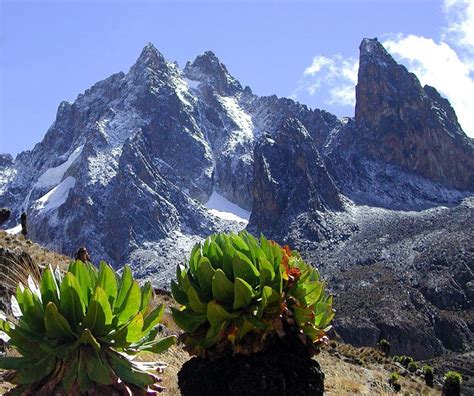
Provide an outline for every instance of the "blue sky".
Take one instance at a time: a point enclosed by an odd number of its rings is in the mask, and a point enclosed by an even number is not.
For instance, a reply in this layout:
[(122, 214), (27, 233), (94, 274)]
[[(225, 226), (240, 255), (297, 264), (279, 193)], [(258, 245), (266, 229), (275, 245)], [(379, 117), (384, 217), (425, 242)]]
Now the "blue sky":
[[(94, 83), (118, 71), (127, 71), (149, 40), (169, 59), (176, 60), (182, 68), (186, 61), (209, 49), (215, 52), (233, 75), (259, 95), (290, 96), (313, 107), (324, 108), (341, 116), (353, 116), (353, 93), (359, 43), (363, 37), (379, 37), (394, 53), (397, 58), (419, 74), (421, 80), (435, 86), (438, 79), (446, 89), (441, 91), (455, 104), (456, 111), (471, 115), (474, 107), (464, 96), (471, 92), (474, 99), (474, 45), (471, 32), (474, 9), (473, 0), (397, 0), (344, 1), (340, 0), (312, 1), (108, 1), (0, 1), (0, 151), (16, 154), (40, 141), (53, 121), (60, 101), (71, 100)], [(457, 77), (458, 90), (452, 88), (452, 78)], [(446, 77), (454, 69), (456, 76)], [(468, 128), (474, 136), (474, 124)]]

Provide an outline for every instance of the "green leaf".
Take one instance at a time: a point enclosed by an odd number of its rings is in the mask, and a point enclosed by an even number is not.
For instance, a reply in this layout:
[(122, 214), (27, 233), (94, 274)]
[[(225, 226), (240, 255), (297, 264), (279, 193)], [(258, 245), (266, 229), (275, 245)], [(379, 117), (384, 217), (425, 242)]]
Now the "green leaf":
[(109, 355), (109, 362), (112, 368), (120, 379), (126, 383), (130, 383), (145, 388), (155, 383), (157, 379), (156, 376), (150, 374), (143, 371), (137, 369), (133, 367), (132, 363), (127, 359), (119, 354), (109, 350), (108, 357)]
[(221, 325), (225, 321), (229, 321), (235, 319), (239, 316), (239, 313), (230, 313), (223, 307), (219, 304), (214, 301), (208, 302), (207, 311), (207, 316), (208, 320), (213, 327), (217, 327)]
[(67, 395), (72, 394), (71, 389), (73, 383), (77, 377), (79, 366), (79, 352), (77, 351), (72, 357), (71, 359), (66, 362), (66, 367), (62, 381), (62, 384)]
[(176, 336), (171, 336), (160, 339), (152, 341), (143, 345), (139, 347), (139, 350), (159, 354), (165, 351), (170, 347), (176, 343)]
[(46, 306), (44, 320), (44, 324), (46, 329), (46, 333), (49, 338), (58, 339), (74, 339), (74, 334), (68, 322), (64, 316), (59, 312), (57, 306), (53, 302), (49, 302)]
[(53, 302), (57, 306), (59, 306), (59, 288), (53, 273), (53, 271), (50, 265), (48, 265), (43, 274), (40, 284), (40, 289), (42, 297), (42, 301), (44, 308), (49, 302)]
[(262, 289), (264, 285), (270, 286), (273, 281), (275, 277), (275, 272), (272, 265), (266, 258), (259, 257), (258, 260), (258, 269), (260, 273), (260, 286)]
[(100, 354), (95, 351), (91, 351), (88, 355), (86, 361), (86, 369), (89, 379), (97, 383), (105, 385), (112, 385), (115, 381), (115, 376), (105, 360), (101, 358)]
[(92, 281), (89, 271), (84, 263), (79, 260), (75, 260), (77, 261), (71, 263), (69, 270), (76, 278), (81, 289), (82, 294), (82, 298), (85, 303), (86, 307), (92, 295), (93, 289), (95, 285)]
[(113, 309), (115, 301), (117, 298), (117, 280), (116, 275), (113, 269), (107, 264), (103, 261), (101, 261), (100, 266), (98, 278), (98, 285), (104, 290), (107, 295), (110, 305)]
[(162, 318), (165, 308), (164, 304), (159, 304), (161, 305), (156, 306), (151, 312), (144, 317), (144, 321), (142, 333), (145, 335), (150, 331), (156, 326), (159, 324)]
[(172, 315), (174, 322), (182, 329), (186, 332), (190, 333), (194, 332), (197, 328), (207, 321), (207, 314), (201, 314), (193, 311), (189, 309), (181, 310), (171, 307)]
[(68, 272), (63, 279), (60, 288), (60, 306), (61, 312), (67, 319), (72, 329), (76, 329), (79, 323), (82, 322), (85, 312), (85, 305), (82, 299), (82, 293), (81, 288), (76, 278), (72, 273)]
[(261, 319), (264, 313), (275, 313), (279, 312), (280, 308), (280, 303), (281, 295), (277, 291), (272, 288), (268, 286), (264, 286), (262, 292), (262, 300), (259, 306), (258, 315)]
[(234, 276), (235, 278), (239, 277), (239, 278), (243, 279), (253, 286), (255, 286), (259, 283), (260, 275), (257, 269), (248, 258), (247, 256), (242, 253), (237, 251), (232, 260)]
[(195, 311), (201, 313), (206, 313), (207, 309), (207, 304), (201, 301), (196, 291), (192, 286), (188, 290), (187, 295), (189, 302), (190, 307)]
[(206, 336), (202, 344), (200, 345), (204, 348), (208, 348), (215, 344), (219, 339), (223, 331), (226, 326), (226, 322), (224, 321), (218, 326), (211, 326), (208, 330), (206, 334)]
[(215, 271), (211, 263), (207, 257), (202, 257), (199, 262), (196, 273), (197, 274), (198, 282), (204, 294), (211, 295), (212, 291), (212, 279)]
[(108, 326), (112, 323), (113, 315), (106, 292), (101, 287), (97, 287), (91, 300), (83, 324), (83, 328), (89, 328), (94, 335), (106, 335)]
[(88, 354), (82, 347), (79, 351), (79, 361), (78, 366), (77, 377), (80, 389), (82, 393), (86, 393), (89, 389), (93, 387), (93, 383), (90, 379), (87, 373), (87, 364)]
[(228, 304), (233, 304), (234, 284), (228, 280), (225, 274), (222, 269), (217, 269), (214, 274), (212, 281), (212, 291), (214, 299), (220, 302)]
[(141, 301), (140, 310), (144, 315), (145, 311), (149, 308), (150, 301), (152, 300), (153, 294), (153, 289), (151, 283), (152, 282), (147, 281), (141, 289)]
[(97, 351), (98, 351), (102, 348), (98, 342), (89, 329), (85, 329), (81, 334), (81, 335), (78, 341), (82, 344), (91, 346)]
[(55, 366), (56, 362), (56, 357), (47, 354), (44, 358), (30, 365), (29, 367), (19, 370), (15, 376), (12, 382), (19, 385), (26, 384), (30, 384), (39, 381), (50, 374), (53, 370)]
[(143, 316), (141, 313), (137, 313), (127, 325), (127, 332), (125, 340), (128, 343), (132, 343), (136, 342), (141, 338), (142, 334), (142, 330), (144, 326), (144, 321)]
[(186, 306), (189, 304), (188, 298), (186, 294), (174, 280), (172, 280), (171, 283), (171, 292), (174, 299), (180, 304)]
[(293, 311), (294, 315), (294, 317), (296, 321), (300, 327), (308, 323), (308, 322), (312, 322), (314, 318), (314, 315), (311, 308), (306, 308), (294, 306), (291, 310)]
[(45, 331), (43, 317), (44, 319), (44, 310), (43, 306), (41, 302), (36, 295), (34, 295), (27, 287), (22, 294), (21, 301), (18, 301), (20, 307), (23, 314), (22, 318), (31, 330), (32, 330), (36, 333), (44, 333)]
[(29, 358), (21, 357), (17, 357), (1, 356), (0, 359), (0, 367), (1, 369), (10, 370), (19, 370), (30, 367), (34, 361), (33, 359)]
[(242, 279), (237, 277), (234, 283), (234, 298), (233, 309), (236, 310), (247, 307), (251, 302), (254, 294), (252, 288), (246, 281)]
[(291, 294), (297, 299), (305, 303), (305, 305), (312, 305), (316, 303), (321, 297), (324, 285), (318, 281), (310, 281), (303, 283), (297, 283), (294, 292)]
[(115, 303), (114, 312), (115, 314), (121, 308), (133, 283), (133, 278), (132, 273), (130, 268), (127, 264), (123, 269), (122, 276), (120, 281), (118, 290), (117, 299)]
[(230, 238), (237, 251), (244, 252), (248, 252), (249, 250), (248, 246), (240, 236), (236, 234), (232, 234), (231, 233)]
[(222, 265), (222, 269), (227, 277), (229, 279), (233, 280), (234, 278), (232, 259), (236, 253), (236, 249), (232, 246), (230, 241), (227, 241), (222, 247), (223, 252)]
[[(211, 241), (209, 245), (209, 247), (206, 256), (210, 261), (213, 267), (216, 268), (221, 265), (223, 256), (223, 253), (220, 247), (215, 242)], [(198, 265), (200, 264), (199, 262)]]
[(126, 297), (121, 307), (117, 312), (117, 325), (120, 325), (124, 323), (128, 320), (134, 315), (140, 311), (141, 303), (141, 292), (140, 287), (137, 281), (133, 281), (132, 286), (130, 287)]

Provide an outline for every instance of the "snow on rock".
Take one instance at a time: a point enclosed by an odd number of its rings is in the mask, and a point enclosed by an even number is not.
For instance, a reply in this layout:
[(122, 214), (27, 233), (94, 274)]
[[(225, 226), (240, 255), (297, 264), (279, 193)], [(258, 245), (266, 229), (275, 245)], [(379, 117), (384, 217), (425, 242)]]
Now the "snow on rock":
[(186, 83), (190, 89), (197, 89), (200, 84), (200, 82), (199, 81), (191, 80), (187, 78), (183, 78), (183, 79)]
[(45, 212), (50, 211), (60, 206), (65, 203), (69, 194), (70, 189), (75, 186), (76, 179), (70, 175), (60, 183), (46, 194), (40, 198), (35, 202), (35, 208), (40, 211), (44, 211)]
[(55, 167), (47, 169), (39, 178), (35, 186), (37, 188), (41, 188), (50, 187), (56, 185), (60, 183), (65, 173), (82, 152), (83, 146), (79, 146), (70, 154), (66, 161), (59, 165)]
[(234, 142), (230, 142), (231, 148), (235, 145), (240, 141), (246, 140), (249, 141), (253, 140), (253, 125), (251, 116), (244, 111), (239, 105), (236, 98), (232, 97), (218, 97), (219, 102), (220, 102), (227, 112), (228, 116), (233, 120), (239, 129), (232, 131), (235, 138)]
[(205, 205), (208, 209), (211, 214), (217, 217), (221, 218), (225, 220), (235, 221), (247, 224), (249, 220), (250, 216), (250, 212), (243, 209), (237, 205), (231, 202), (227, 199), (218, 193), (214, 191), (211, 195), (209, 201)]
[(10, 229), (5, 230), (7, 233), (12, 235), (16, 235), (20, 233), (22, 229), (21, 224), (18, 224), (18, 225)]

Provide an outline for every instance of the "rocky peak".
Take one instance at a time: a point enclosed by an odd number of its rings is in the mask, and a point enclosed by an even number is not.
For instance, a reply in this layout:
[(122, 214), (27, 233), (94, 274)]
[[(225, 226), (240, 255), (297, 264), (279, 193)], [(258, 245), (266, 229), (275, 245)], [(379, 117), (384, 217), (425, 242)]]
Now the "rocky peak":
[(370, 39), (368, 38), (364, 38), (361, 43), (359, 48), (360, 52), (360, 62), (376, 62), (380, 66), (384, 66), (386, 67), (390, 65), (396, 64), (395, 60), (392, 57), (378, 40), (377, 38)]
[(212, 51), (207, 51), (199, 56), (192, 62), (187, 62), (185, 67), (183, 73), (186, 78), (204, 83), (209, 84), (215, 88), (220, 95), (230, 96), (242, 90), (242, 86), (228, 71), (226, 67), (217, 57)]
[(265, 135), (257, 142), (254, 152), (254, 164), (252, 194), (253, 198), (253, 207), (249, 225), (250, 230), (265, 232), (273, 237), (280, 238), (288, 232), (289, 223), (295, 220), (297, 216), (307, 213), (313, 213), (317, 211), (338, 210), (342, 208), (339, 192), (320, 157), (314, 141), (307, 130), (301, 122), (294, 118), (287, 118), (280, 126), (274, 135)]
[(143, 49), (139, 57), (136, 62), (136, 64), (143, 65), (147, 67), (154, 67), (166, 61), (164, 57), (150, 41)]
[(366, 154), (373, 159), (397, 166), (447, 186), (463, 190), (474, 190), (474, 147), (471, 140), (464, 134), (458, 122), (454, 111), (447, 100), (442, 98), (432, 87), (423, 88), (416, 76), (394, 60), (376, 39), (363, 39), (360, 48), (360, 60), (356, 93), (355, 121), (363, 132), (358, 134), (356, 143), (359, 154)]
[(143, 49), (135, 64), (130, 68), (129, 77), (131, 77), (135, 83), (145, 82), (148, 85), (152, 85), (156, 83), (157, 79), (161, 79), (163, 76), (168, 74), (170, 68), (165, 58), (156, 48), (152, 43), (148, 43)]

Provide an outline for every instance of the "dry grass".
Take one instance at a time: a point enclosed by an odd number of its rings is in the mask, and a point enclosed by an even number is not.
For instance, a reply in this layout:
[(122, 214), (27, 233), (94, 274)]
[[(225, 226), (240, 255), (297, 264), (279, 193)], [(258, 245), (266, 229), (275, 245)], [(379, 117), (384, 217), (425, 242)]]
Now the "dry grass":
[(42, 267), (50, 263), (52, 267), (59, 266), (60, 269), (66, 270), (71, 258), (56, 252), (47, 249), (29, 240), (25, 239), (23, 235), (11, 235), (0, 229), (0, 246), (6, 248), (12, 249), (19, 248), (27, 252), (34, 261)]

